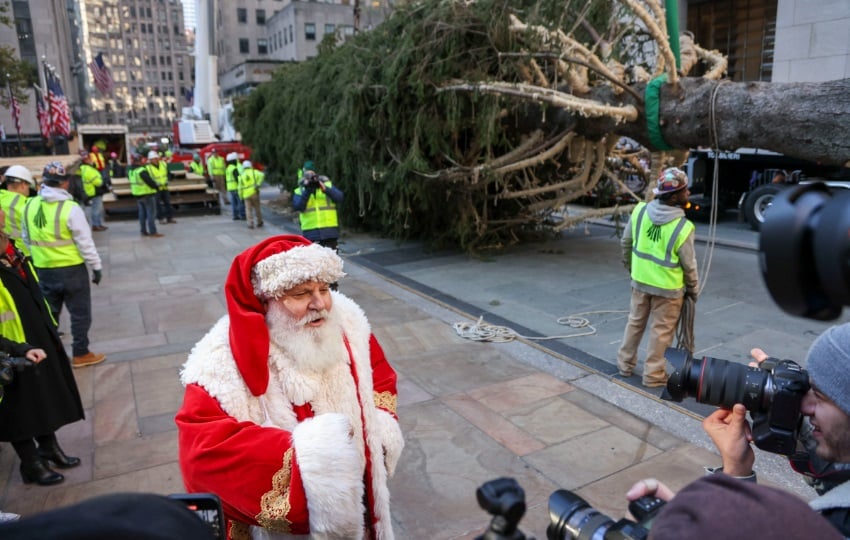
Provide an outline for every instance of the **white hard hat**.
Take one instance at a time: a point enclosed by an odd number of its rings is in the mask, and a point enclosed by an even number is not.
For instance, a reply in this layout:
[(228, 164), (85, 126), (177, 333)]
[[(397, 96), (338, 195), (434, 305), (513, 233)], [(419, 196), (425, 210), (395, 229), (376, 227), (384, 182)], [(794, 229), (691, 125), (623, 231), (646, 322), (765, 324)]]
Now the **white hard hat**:
[(7, 179), (12, 178), (19, 181), (25, 181), (33, 187), (35, 187), (35, 183), (33, 179), (30, 171), (26, 167), (19, 165), (12, 165), (6, 170), (5, 175)]
[(147, 155), (148, 160), (149, 159), (153, 159), (158, 158), (160, 157), (158, 153), (154, 150), (150, 150)]
[(238, 156), (237, 153), (233, 152), (229, 153), (228, 153), (226, 157), (226, 161), (234, 161), (238, 160)]
[(244, 160), (242, 163), (243, 168), (252, 168), (252, 164), (251, 161), (247, 160)]

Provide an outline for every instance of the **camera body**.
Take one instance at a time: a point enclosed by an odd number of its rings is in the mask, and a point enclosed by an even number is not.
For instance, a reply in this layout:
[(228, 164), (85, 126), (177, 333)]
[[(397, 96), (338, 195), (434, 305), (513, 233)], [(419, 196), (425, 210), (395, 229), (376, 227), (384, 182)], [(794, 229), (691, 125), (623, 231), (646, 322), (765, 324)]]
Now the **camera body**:
[(309, 171), (304, 174), (303, 181), (304, 187), (315, 189), (319, 188), (323, 178), (313, 171)]
[(226, 525), (221, 500), (217, 495), (210, 493), (182, 493), (178, 494), (172, 494), (167, 497), (183, 504), (208, 526), (214, 538), (219, 539), (224, 539), (227, 537), (226, 530)]
[(687, 397), (693, 397), (698, 402), (730, 408), (737, 403), (742, 403), (751, 414), (753, 441), (758, 448), (775, 454), (790, 455), (795, 452), (802, 418), (802, 401), (810, 386), (808, 373), (798, 363), (788, 360), (767, 359), (758, 367), (751, 367), (718, 358), (707, 357), (697, 360), (687, 351), (669, 347), (665, 352), (665, 357), (675, 369), (661, 397), (666, 400), (680, 402)]
[(4, 394), (4, 387), (14, 381), (15, 371), (19, 372), (30, 366), (35, 364), (25, 357), (17, 357), (11, 356), (4, 352), (0, 352), (0, 401), (2, 401)]

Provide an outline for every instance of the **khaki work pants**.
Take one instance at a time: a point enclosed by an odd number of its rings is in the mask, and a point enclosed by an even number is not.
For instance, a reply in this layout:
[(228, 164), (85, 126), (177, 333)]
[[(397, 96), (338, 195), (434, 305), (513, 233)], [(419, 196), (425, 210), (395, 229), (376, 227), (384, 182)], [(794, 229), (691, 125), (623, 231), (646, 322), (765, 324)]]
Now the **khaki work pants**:
[(263, 226), (264, 222), (263, 221), (261, 209), (260, 197), (259, 190), (252, 195), (244, 199), (243, 202), (247, 218), (247, 225), (253, 229), (255, 221), (257, 226)]
[(223, 175), (212, 175), (213, 182), (216, 190), (218, 191), (220, 199), (220, 204), (229, 205), (228, 194), (226, 187), (225, 176)]
[(659, 385), (667, 380), (664, 352), (673, 342), (684, 298), (669, 298), (647, 294), (632, 288), (630, 312), (621, 347), (618, 354), (617, 362), (620, 373), (624, 375), (632, 373), (637, 363), (637, 351), (648, 321), (651, 317), (650, 334), (643, 376), (643, 385)]

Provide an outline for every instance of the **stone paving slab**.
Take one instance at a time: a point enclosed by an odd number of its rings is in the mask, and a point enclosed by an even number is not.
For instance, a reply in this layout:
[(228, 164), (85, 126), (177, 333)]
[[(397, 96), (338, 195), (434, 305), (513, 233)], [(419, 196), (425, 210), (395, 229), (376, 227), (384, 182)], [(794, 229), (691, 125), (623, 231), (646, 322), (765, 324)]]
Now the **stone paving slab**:
[[(419, 251), (375, 239), (350, 237), (342, 249), (349, 275), (340, 282), (341, 291), (362, 305), (399, 376), (399, 414), (407, 445), (390, 486), (397, 539), (467, 539), (480, 534), (491, 518), (476, 503), (475, 490), (482, 482), (502, 476), (515, 477), (525, 490), (529, 510), (520, 527), (527, 533), (545, 539), (548, 497), (557, 488), (571, 489), (617, 520), (627, 506), (623, 494), (635, 480), (654, 475), (677, 489), (701, 475), (703, 465), (717, 463), (697, 419), (625, 384), (533, 342), (477, 343), (456, 337), (451, 322), (476, 319), (479, 314), (459, 310), (450, 300), (477, 281), (489, 281), (492, 288), (479, 294), (482, 302), (498, 298), (502, 285), (520, 288), (506, 298), (505, 305), (524, 307), (530, 316), (539, 315), (534, 301), (523, 303), (518, 298), (533, 291), (520, 286), (534, 278), (535, 264), (512, 258), (498, 259), (506, 268), (456, 255), (403, 262)], [(47, 488), (21, 484), (17, 460), (8, 444), (0, 446), (0, 508), (28, 515), (104, 493), (127, 491), (174, 493), (182, 491), (173, 416), (183, 398), (177, 372), (193, 344), (225, 311), (222, 287), (232, 256), (267, 236), (287, 231), (267, 218), (267, 228), (251, 230), (224, 215), (180, 218), (177, 225), (162, 226), (165, 239), (139, 238), (135, 222), (109, 222), (109, 231), (94, 234), (105, 265), (105, 281), (93, 288), (94, 324), (90, 334), (93, 351), (108, 351), (107, 363), (76, 370), (87, 419), (61, 429), (58, 437), (68, 452), (81, 457), (84, 465), (67, 473), (65, 484)], [(582, 238), (577, 271), (556, 251), (530, 250), (543, 260), (545, 291), (575, 298), (582, 307), (612, 303), (589, 293), (581, 283), (592, 270), (580, 257), (603, 260), (607, 249)], [(362, 254), (381, 251), (397, 265), (409, 264), (416, 279), (440, 292), (434, 299), (358, 264)], [(622, 333), (621, 321), (612, 319), (605, 346), (616, 347), (611, 336)], [(810, 498), (811, 493), (793, 483), (784, 486)], [(542, 303), (548, 296), (535, 289), (532, 300)], [(611, 275), (596, 275), (594, 283), (610, 283)], [(570, 275), (565, 282), (552, 277), (556, 271)], [(758, 463), (776, 465), (760, 453)], [(618, 287), (611, 298), (627, 297)], [(68, 329), (66, 313), (59, 324)]]

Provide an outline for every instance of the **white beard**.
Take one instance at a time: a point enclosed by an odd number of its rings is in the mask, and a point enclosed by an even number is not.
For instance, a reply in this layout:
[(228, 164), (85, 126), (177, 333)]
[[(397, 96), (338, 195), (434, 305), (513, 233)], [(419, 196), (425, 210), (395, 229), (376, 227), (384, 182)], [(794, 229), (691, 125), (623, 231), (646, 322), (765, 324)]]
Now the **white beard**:
[[(344, 343), (341, 322), (332, 311), (312, 312), (302, 319), (296, 322), (280, 303), (271, 303), (265, 318), (269, 329), (270, 341), (289, 357), (298, 371), (319, 373), (348, 361), (348, 355)], [(308, 322), (324, 317), (325, 321), (321, 326), (315, 328), (306, 326)]]

